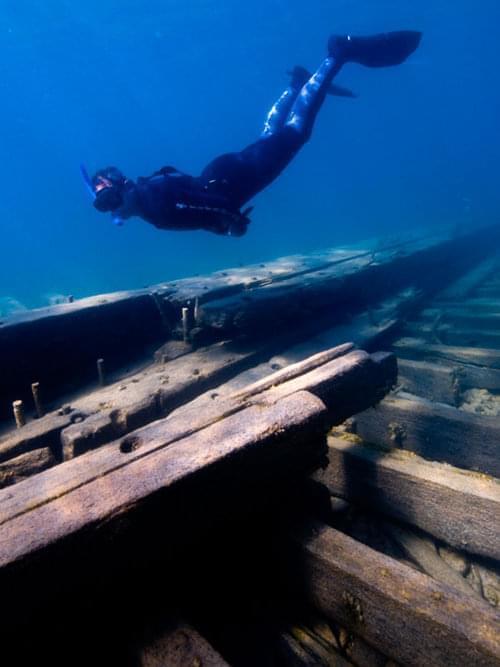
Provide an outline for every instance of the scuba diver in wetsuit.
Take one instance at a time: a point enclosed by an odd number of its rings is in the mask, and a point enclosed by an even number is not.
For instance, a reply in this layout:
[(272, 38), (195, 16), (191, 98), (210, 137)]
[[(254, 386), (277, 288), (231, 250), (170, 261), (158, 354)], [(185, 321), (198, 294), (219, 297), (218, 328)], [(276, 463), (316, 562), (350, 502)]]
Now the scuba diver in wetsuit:
[(91, 180), (82, 165), (82, 173), (93, 198), (95, 208), (102, 212), (111, 212), (117, 224), (130, 217), (137, 216), (161, 229), (172, 230), (204, 230), (223, 235), (240, 236), (246, 233), (251, 207), (241, 211), (242, 207), (276, 178), (310, 138), (316, 116), (327, 94), (351, 96), (350, 92), (332, 85), (332, 81), (345, 63), (353, 62), (369, 67), (383, 67), (401, 64), (419, 45), (422, 33), (411, 31), (400, 31), (367, 37), (331, 36), (328, 42), (328, 55), (312, 76), (300, 66), (293, 69), (291, 84), (283, 93), (268, 114), (262, 134), (258, 140), (239, 152), (225, 154), (214, 159), (197, 178), (183, 173), (172, 167), (165, 167), (147, 178), (127, 179), (115, 166), (99, 170)]

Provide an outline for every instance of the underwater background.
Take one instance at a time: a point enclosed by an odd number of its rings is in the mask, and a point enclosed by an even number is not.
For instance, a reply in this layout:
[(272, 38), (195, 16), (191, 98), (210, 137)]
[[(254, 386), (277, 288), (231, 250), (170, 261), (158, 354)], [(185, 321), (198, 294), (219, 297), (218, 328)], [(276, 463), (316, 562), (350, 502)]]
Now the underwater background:
[[(500, 4), (493, 1), (433, 0), (381, 2), (349, 0), (252, 0), (251, 4), (233, 0), (150, 0), (89, 0), (84, 4), (63, 0), (4, 0), (0, 9), (0, 119), (2, 135), (0, 218), (1, 222), (0, 311), (44, 305), (59, 295), (85, 296), (93, 293), (135, 288), (170, 279), (314, 249), (443, 224), (483, 224), (497, 220), (500, 204), (498, 179), (500, 89), (498, 85)], [(336, 81), (360, 93), (358, 100), (327, 98), (310, 141), (279, 179), (256, 198), (248, 235), (239, 239), (220, 237), (203, 232), (165, 232), (133, 218), (120, 228), (94, 210), (80, 178), (79, 163), (84, 161), (90, 172), (113, 163), (129, 177), (148, 175), (165, 164), (196, 175), (217, 154), (240, 149), (257, 138), (269, 108), (287, 84), (286, 71), (297, 63), (314, 69), (325, 55), (329, 32), (369, 33), (404, 28), (424, 31), (421, 47), (403, 67), (372, 71), (348, 64)]]

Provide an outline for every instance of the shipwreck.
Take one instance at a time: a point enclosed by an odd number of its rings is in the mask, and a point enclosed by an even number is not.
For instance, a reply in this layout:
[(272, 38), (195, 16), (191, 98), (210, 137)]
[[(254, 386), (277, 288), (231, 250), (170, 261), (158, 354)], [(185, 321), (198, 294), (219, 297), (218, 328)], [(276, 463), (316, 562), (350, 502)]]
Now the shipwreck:
[(500, 665), (500, 284), (499, 225), (464, 232), (446, 230), (334, 248), (115, 294), (99, 295), (4, 318), (0, 323), (0, 578), (3, 604), (2, 651), (8, 665), (34, 660), (47, 664), (296, 666)]

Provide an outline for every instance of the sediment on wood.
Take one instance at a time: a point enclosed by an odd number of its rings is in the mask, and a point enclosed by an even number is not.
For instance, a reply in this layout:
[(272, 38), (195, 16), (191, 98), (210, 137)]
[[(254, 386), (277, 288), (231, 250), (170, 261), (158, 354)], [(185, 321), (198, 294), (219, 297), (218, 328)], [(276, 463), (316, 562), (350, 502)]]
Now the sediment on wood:
[(328, 454), (329, 463), (327, 468), (316, 473), (314, 477), (326, 485), (331, 493), (348, 499), (364, 506), (416, 526), (454, 547), (492, 559), (500, 560), (500, 536), (494, 518), (500, 513), (500, 484), (497, 480), (442, 464), (431, 463), (407, 452), (388, 452), (330, 437)]
[(471, 664), (492, 667), (498, 665), (500, 658), (500, 642), (498, 634), (499, 614), (482, 602), (458, 592), (355, 541), (343, 534), (322, 524), (312, 524), (305, 530), (296, 532), (293, 542), (299, 560), (296, 566), (303, 579), (303, 590), (310, 600), (324, 613), (362, 637), (382, 652), (402, 664), (422, 667), (430, 664), (447, 667), (451, 664)]

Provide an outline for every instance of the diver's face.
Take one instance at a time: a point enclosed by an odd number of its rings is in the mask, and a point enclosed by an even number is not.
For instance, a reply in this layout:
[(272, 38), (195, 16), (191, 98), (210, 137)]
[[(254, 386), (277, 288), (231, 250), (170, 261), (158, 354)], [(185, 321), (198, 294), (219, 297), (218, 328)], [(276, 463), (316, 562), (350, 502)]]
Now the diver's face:
[(94, 186), (94, 189), (96, 194), (105, 189), (105, 188), (109, 188), (113, 187), (113, 185), (112, 181), (100, 175), (97, 181)]

